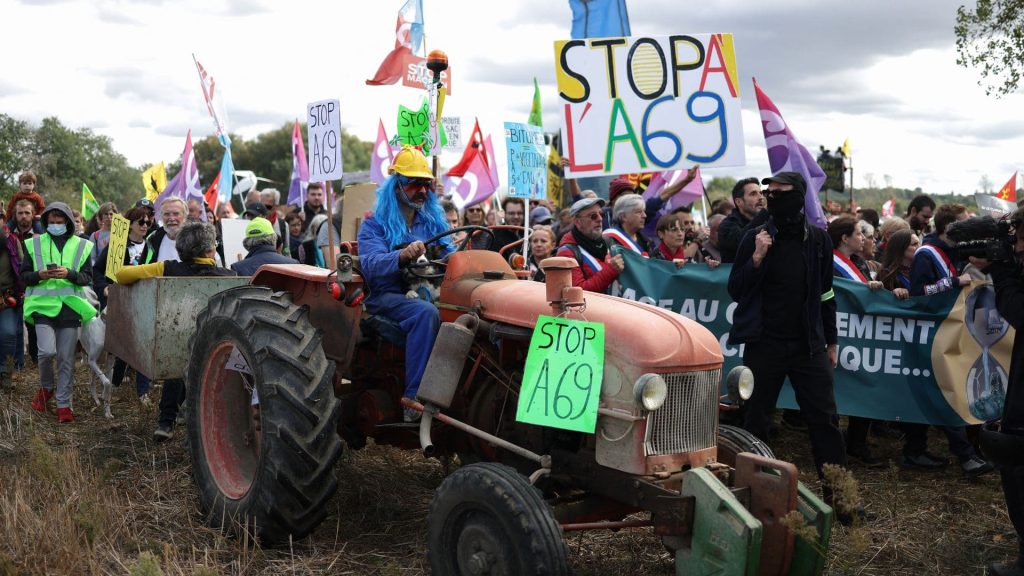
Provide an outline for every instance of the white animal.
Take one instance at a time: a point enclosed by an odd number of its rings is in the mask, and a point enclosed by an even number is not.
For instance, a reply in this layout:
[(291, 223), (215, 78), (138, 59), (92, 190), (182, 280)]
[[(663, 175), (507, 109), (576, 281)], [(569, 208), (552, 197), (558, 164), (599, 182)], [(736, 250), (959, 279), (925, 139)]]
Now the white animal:
[[(90, 380), (90, 392), (96, 406), (102, 406), (105, 418), (109, 419), (113, 418), (110, 408), (110, 401), (112, 393), (112, 385), (109, 374), (105, 373), (100, 367), (99, 362), (104, 351), (105, 335), (106, 328), (104, 319), (105, 309), (102, 314), (98, 314), (79, 329), (79, 341), (86, 354), (88, 364), (92, 373)], [(98, 298), (92, 288), (88, 286), (84, 288), (86, 298), (94, 307), (99, 308)], [(100, 385), (98, 389), (96, 382), (99, 378)], [(112, 371), (112, 366), (109, 366), (108, 372)]]

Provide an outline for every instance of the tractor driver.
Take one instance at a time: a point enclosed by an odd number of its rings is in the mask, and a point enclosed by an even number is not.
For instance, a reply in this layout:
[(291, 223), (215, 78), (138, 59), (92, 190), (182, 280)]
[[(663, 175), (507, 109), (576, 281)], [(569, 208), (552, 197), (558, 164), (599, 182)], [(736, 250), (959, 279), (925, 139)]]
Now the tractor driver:
[[(423, 241), (450, 229), (435, 191), (434, 178), (426, 158), (419, 149), (406, 145), (395, 157), (389, 171), (390, 176), (378, 189), (375, 211), (361, 226), (358, 235), (359, 256), (362, 272), (370, 293), (365, 302), (368, 313), (385, 317), (398, 323), (406, 335), (405, 358), (405, 397), (415, 398), (439, 328), (439, 312), (435, 305), (424, 300), (407, 298), (401, 284), (401, 268), (414, 262), (427, 251)], [(406, 407), (403, 420), (410, 422), (418, 420), (421, 413)], [(446, 237), (443, 241), (443, 256), (453, 250), (452, 243)]]

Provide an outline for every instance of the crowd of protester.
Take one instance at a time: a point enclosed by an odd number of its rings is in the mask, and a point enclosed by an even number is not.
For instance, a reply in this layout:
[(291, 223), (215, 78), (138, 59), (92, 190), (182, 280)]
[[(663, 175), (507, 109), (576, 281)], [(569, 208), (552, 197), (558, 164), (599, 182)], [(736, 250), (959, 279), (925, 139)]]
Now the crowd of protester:
[[(692, 174), (648, 199), (634, 181), (623, 177), (612, 180), (605, 198), (567, 179), (568, 207), (557, 206), (546, 199), (505, 198), (501, 205), (482, 203), (460, 209), (448, 200), (440, 200), (448, 226), (492, 227), (493, 235), (471, 230), (456, 235), (456, 245), (467, 239), (470, 248), (496, 250), (527, 271), (531, 280), (544, 281), (540, 261), (557, 254), (579, 262), (572, 281), (587, 290), (606, 293), (626, 265), (620, 251), (628, 250), (647, 258), (712, 269), (721, 262), (733, 263), (744, 237), (763, 228), (768, 220), (766, 191), (756, 177), (737, 181), (729, 198), (714, 201), (700, 223), (690, 206), (665, 211), (663, 206), (693, 178)], [(120, 208), (105, 202), (88, 222), (63, 203), (46, 203), (30, 171), (19, 179), (19, 190), (5, 207), (4, 250), (0, 250), (0, 289), (6, 300), (0, 315), (0, 352), (8, 360), (0, 363), (0, 387), (12, 387), (11, 369), (22, 369), (27, 362), (39, 364), (41, 384), (31, 406), (45, 412), (54, 398), (59, 422), (74, 421), (71, 389), (74, 330), (98, 311), (90, 306), (84, 288), (93, 288), (100, 311), (105, 307), (110, 283), (106, 270), (111, 221)], [(281, 205), (280, 193), (272, 188), (247, 193), (241, 217), (250, 220), (244, 241), (245, 255), (224, 254), (219, 221), (234, 216), (226, 205), (215, 212), (199, 201), (165, 200), (158, 215), (152, 202), (142, 198), (124, 213), (130, 224), (122, 272), (127, 281), (149, 275), (252, 274), (264, 263), (301, 263), (326, 268), (340, 236), (344, 200), (337, 200), (333, 215), (326, 212), (324, 187), (311, 183), (303, 207)], [(944, 231), (951, 223), (969, 217), (963, 204), (936, 205), (926, 194), (912, 199), (904, 216), (881, 220), (873, 209), (845, 210), (831, 202), (827, 232), (833, 252), (832, 274), (866, 284), (871, 290), (891, 292), (896, 298), (924, 297), (971, 283)], [(889, 432), (896, 427), (852, 416), (844, 433), (845, 453), (853, 460), (872, 467), (883, 462), (870, 448), (868, 431)], [(903, 424), (905, 443), (900, 464), (907, 468), (937, 471), (950, 463), (927, 449), (927, 425)], [(975, 449), (965, 428), (941, 427), (965, 474), (973, 476), (993, 469)], [(182, 382), (164, 382), (156, 440), (170, 438), (183, 396)], [(139, 397), (147, 402), (151, 381), (139, 372), (134, 386)], [(132, 367), (116, 358), (113, 382), (118, 386)], [(182, 255), (179, 238), (185, 232), (187, 242), (203, 244)], [(530, 245), (525, 261), (514, 261), (524, 242)], [(214, 238), (212, 255), (202, 242)], [(46, 296), (63, 288), (68, 296)], [(806, 424), (794, 416), (794, 425), (803, 428)]]

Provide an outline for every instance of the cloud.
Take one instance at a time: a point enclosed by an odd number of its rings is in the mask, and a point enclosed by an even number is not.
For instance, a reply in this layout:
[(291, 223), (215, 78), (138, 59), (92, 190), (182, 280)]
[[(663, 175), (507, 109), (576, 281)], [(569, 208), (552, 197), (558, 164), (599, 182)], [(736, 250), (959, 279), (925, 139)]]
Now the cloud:
[(0, 98), (4, 98), (28, 93), (28, 90), (18, 84), (6, 80), (0, 79)]
[(259, 0), (228, 0), (225, 13), (231, 16), (250, 16), (269, 12), (269, 9)]
[(103, 5), (97, 9), (97, 15), (100, 21), (111, 24), (121, 25), (140, 26), (144, 23), (141, 20), (131, 17), (119, 6)]
[(159, 74), (154, 74), (145, 68), (125, 67), (103, 69), (97, 70), (93, 73), (105, 83), (104, 95), (112, 99), (130, 99), (150, 104), (179, 106), (182, 102), (189, 102), (194, 95), (182, 87), (169, 82)]
[(162, 124), (155, 127), (153, 131), (156, 135), (169, 137), (182, 138), (182, 145), (184, 145), (184, 138), (193, 126), (189, 121), (183, 121), (181, 122), (174, 122)]

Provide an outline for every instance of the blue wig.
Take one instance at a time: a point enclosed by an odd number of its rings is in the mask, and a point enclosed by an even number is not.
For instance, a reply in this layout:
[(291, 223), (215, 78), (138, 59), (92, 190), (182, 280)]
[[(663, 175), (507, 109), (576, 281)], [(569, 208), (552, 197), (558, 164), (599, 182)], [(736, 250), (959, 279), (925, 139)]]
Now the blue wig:
[[(398, 174), (392, 174), (379, 187), (377, 191), (377, 201), (374, 216), (384, 228), (386, 242), (392, 247), (404, 243), (408, 227), (396, 194), (400, 192), (397, 188), (398, 184)], [(425, 223), (427, 231), (431, 237), (450, 229), (441, 206), (434, 191), (429, 191), (423, 208), (419, 210), (419, 216)], [(441, 242), (447, 245), (451, 243), (451, 237), (446, 237)]]

